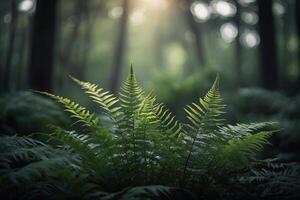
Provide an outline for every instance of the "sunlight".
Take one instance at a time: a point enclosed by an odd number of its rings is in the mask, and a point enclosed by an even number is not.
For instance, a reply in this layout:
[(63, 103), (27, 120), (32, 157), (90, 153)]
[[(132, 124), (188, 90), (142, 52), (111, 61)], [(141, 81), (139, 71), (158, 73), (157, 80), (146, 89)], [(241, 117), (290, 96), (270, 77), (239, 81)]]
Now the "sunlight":
[(230, 17), (235, 15), (236, 13), (236, 6), (231, 3), (230, 3), (226, 1), (215, 1), (217, 2), (213, 2), (212, 5), (213, 8), (216, 13), (224, 17)]
[(211, 14), (209, 6), (205, 3), (197, 1), (195, 2), (191, 5), (190, 9), (192, 13), (196, 18), (198, 20), (201, 22), (207, 21), (210, 17)]
[(281, 3), (277, 2), (276, 1), (273, 5), (273, 12), (277, 15), (281, 15), (285, 13), (285, 8), (284, 7)]
[(257, 14), (253, 12), (243, 12), (241, 15), (242, 20), (246, 23), (252, 25), (253, 25), (257, 24), (258, 20), (259, 20)]
[(112, 8), (109, 13), (110, 14), (108, 14), (110, 18), (115, 19), (116, 19), (122, 16), (123, 12), (123, 8), (119, 6)]
[(20, 12), (28, 12), (33, 10), (34, 6), (34, 1), (32, 0), (23, 0), (23, 1), (19, 3), (19, 7), (18, 8)]
[(260, 41), (260, 38), (257, 32), (252, 30), (247, 30), (246, 32), (245, 30), (245, 34), (244, 32), (241, 37), (241, 41), (244, 46), (249, 48), (253, 48), (259, 45)]
[(234, 24), (230, 23), (226, 23), (224, 24), (220, 27), (220, 31), (222, 39), (226, 42), (231, 42), (237, 37), (238, 33), (237, 27)]
[(147, 1), (148, 4), (154, 8), (157, 9), (163, 10), (167, 8), (168, 6), (167, 0), (144, 0)]
[(145, 18), (145, 13), (144, 9), (137, 9), (133, 11), (130, 17), (130, 21), (131, 21), (133, 25), (137, 26), (142, 24), (144, 22)]

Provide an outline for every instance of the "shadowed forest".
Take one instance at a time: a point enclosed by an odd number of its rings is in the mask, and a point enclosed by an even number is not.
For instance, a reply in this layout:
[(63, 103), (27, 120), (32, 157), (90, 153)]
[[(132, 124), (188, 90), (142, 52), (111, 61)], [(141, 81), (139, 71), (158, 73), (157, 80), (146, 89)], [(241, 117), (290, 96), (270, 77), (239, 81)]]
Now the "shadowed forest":
[(146, 199), (172, 199), (269, 200), (300, 200), (300, 14), (300, 0), (6, 0), (0, 2), (0, 199), (99, 199), (103, 200)]

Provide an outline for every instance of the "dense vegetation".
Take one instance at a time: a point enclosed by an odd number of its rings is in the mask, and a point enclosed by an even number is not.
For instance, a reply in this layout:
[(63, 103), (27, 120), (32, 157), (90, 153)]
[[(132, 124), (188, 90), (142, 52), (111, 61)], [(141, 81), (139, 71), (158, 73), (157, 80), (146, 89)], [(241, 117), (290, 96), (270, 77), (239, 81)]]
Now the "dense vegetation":
[(259, 154), (272, 134), (277, 134), (275, 124), (271, 122), (228, 125), (222, 117), (225, 106), (219, 91), (219, 77), (217, 77), (212, 86), (205, 96), (185, 107), (187, 123), (180, 123), (165, 106), (157, 101), (153, 93), (146, 94), (139, 85), (132, 68), (117, 97), (94, 84), (73, 79), (97, 105), (101, 111), (100, 116), (84, 107), (66, 98), (43, 92), (39, 92), (50, 97), (62, 105), (70, 115), (74, 122), (72, 126), (66, 129), (56, 125), (51, 125), (51, 134), (36, 134), (29, 136), (2, 136), (0, 141), (1, 177), (1, 195), (11, 199), (146, 199), (180, 199), (184, 198), (215, 199), (272, 199), (276, 198), (289, 199), (299, 199), (300, 180), (299, 167), (294, 163), (281, 162), (279, 158), (265, 159), (260, 158)]
[[(147, 199), (186, 199), (263, 200), (300, 199), (300, 15), (300, 0), (68, 0), (1, 0), (0, 8), (0, 199)], [(138, 66), (127, 75), (127, 67), (132, 63)], [(78, 93), (78, 86), (84, 91)]]

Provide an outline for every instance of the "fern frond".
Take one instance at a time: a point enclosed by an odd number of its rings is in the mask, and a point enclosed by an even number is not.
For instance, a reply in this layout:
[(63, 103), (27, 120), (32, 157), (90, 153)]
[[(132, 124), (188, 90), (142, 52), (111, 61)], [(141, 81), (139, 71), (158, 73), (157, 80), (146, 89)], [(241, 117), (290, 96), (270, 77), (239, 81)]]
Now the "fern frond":
[(77, 119), (75, 123), (79, 123), (86, 127), (88, 127), (94, 131), (99, 129), (100, 121), (100, 119), (93, 113), (92, 113), (85, 108), (67, 98), (62, 97), (45, 92), (40, 92), (40, 93), (50, 97), (62, 105), (65, 109), (65, 111), (66, 111), (71, 114), (71, 118)]
[(100, 153), (101, 148), (102, 149), (99, 144), (94, 144), (91, 137), (88, 135), (84, 135), (76, 133), (73, 131), (67, 131), (63, 130), (58, 127), (52, 132), (51, 136), (54, 140), (58, 141), (64, 145), (66, 145), (71, 148), (72, 152), (73, 151), (84, 158), (82, 159), (84, 159), (91, 164), (95, 162), (96, 162), (97, 157)]
[(142, 89), (139, 85), (135, 77), (135, 75), (133, 71), (133, 67), (131, 66), (129, 75), (128, 76), (126, 80), (121, 87), (121, 91), (119, 93), (119, 97), (120, 101), (121, 109), (124, 115), (123, 119), (120, 120), (120, 126), (125, 132), (130, 133), (134, 128), (134, 118), (144, 98), (143, 95), (144, 93)]
[(222, 98), (219, 91), (219, 77), (217, 76), (212, 86), (203, 99), (201, 98), (199, 99), (199, 103), (193, 103), (189, 105), (184, 109), (187, 115), (187, 117), (190, 123), (186, 125), (188, 129), (187, 132), (188, 134), (184, 137), (185, 145), (185, 149), (184, 153), (185, 159), (184, 163), (183, 172), (182, 185), (186, 180), (188, 178), (188, 174), (195, 174), (195, 172), (200, 172), (197, 168), (199, 164), (207, 159), (206, 155), (210, 148), (215, 145), (216, 133), (217, 129), (223, 124), (223, 119), (220, 119), (220, 115), (224, 113), (225, 105), (222, 104)]
[(277, 124), (276, 122), (262, 122), (258, 123), (251, 123), (247, 124), (241, 123), (243, 124), (230, 125), (224, 126), (219, 129), (217, 133), (219, 139), (221, 139), (226, 142), (227, 141), (230, 139), (235, 138), (242, 138), (246, 136), (248, 136), (256, 132), (258, 132), (262, 130), (265, 130)]
[(223, 125), (223, 119), (220, 119), (220, 115), (224, 113), (224, 110), (225, 106), (222, 102), (222, 98), (220, 94), (219, 87), (219, 77), (217, 76), (212, 86), (208, 92), (203, 99), (201, 98), (200, 98), (198, 103), (193, 103), (189, 105), (184, 109), (190, 122), (190, 124), (186, 125), (194, 132), (196, 132), (200, 129), (205, 130), (210, 130), (215, 129), (219, 126)]
[(3, 142), (7, 148), (1, 149), (0, 154), (1, 166), (4, 168), (1, 168), (1, 175), (0, 177), (1, 183), (6, 182), (12, 182), (17, 185), (19, 185), (28, 182), (32, 182), (37, 179), (43, 178), (54, 175), (61, 169), (70, 169), (78, 165), (79, 162), (76, 157), (61, 149), (52, 148), (52, 147), (41, 142), (30, 138), (25, 137), (9, 136), (1, 137), (1, 143)]
[(270, 131), (263, 131), (252, 135), (248, 135), (242, 138), (237, 137), (230, 140), (228, 142), (226, 145), (221, 145), (221, 152), (219, 152), (221, 156), (222, 157), (217, 157), (217, 165), (221, 168), (223, 168), (229, 170), (241, 169), (247, 166), (249, 158), (262, 150), (263, 146), (268, 143), (268, 138), (274, 133)]
[(259, 166), (252, 169), (248, 175), (241, 178), (240, 181), (247, 184), (248, 183), (255, 184), (255, 192), (259, 192), (261, 196), (265, 198), (274, 196), (279, 197), (281, 196), (287, 199), (298, 199), (300, 196), (298, 191), (300, 190), (300, 169), (298, 163), (282, 163), (275, 159), (267, 159), (259, 162)]
[(81, 87), (90, 97), (96, 103), (103, 109), (104, 113), (105, 114), (115, 123), (118, 119), (120, 107), (116, 105), (119, 101), (119, 100), (111, 94), (103, 89), (104, 88), (100, 88), (95, 84), (90, 83), (81, 81), (73, 77), (70, 78)]
[(156, 116), (152, 109), (153, 103), (154, 103), (152, 98), (149, 94), (142, 102), (135, 116), (134, 120), (134, 127), (131, 133), (121, 139), (126, 141), (126, 155), (129, 166), (132, 170), (130, 171), (132, 178), (139, 181), (144, 180), (140, 183), (145, 183), (151, 177), (150, 170), (151, 166), (153, 168), (154, 163), (156, 154), (154, 152), (154, 147), (155, 139), (158, 138), (159, 130), (159, 121)]
[(184, 132), (182, 123), (179, 122), (171, 112), (167, 109), (163, 103), (158, 103), (160, 104), (155, 105), (154, 109), (156, 113), (156, 115), (160, 120), (163, 130), (171, 133), (176, 137), (177, 137)]

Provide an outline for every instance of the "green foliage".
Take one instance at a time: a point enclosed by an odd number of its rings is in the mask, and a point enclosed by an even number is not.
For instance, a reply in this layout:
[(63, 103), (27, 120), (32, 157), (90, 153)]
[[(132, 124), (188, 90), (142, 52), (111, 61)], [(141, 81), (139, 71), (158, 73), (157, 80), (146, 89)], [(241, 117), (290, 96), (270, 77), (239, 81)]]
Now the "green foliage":
[[(58, 199), (66, 195), (71, 198), (71, 193), (78, 195), (83, 194), (91, 188), (92, 184), (86, 181), (84, 176), (79, 173), (80, 166), (79, 165), (80, 161), (78, 156), (72, 154), (64, 148), (54, 148), (37, 140), (28, 137), (8, 136), (2, 136), (0, 142), (1, 150), (0, 148), (1, 178), (1, 185), (0, 196), (9, 199), (40, 199), (45, 197), (49, 198)], [(81, 185), (79, 186), (79, 181)]]
[(102, 192), (96, 192), (89, 195), (87, 196), (91, 199), (115, 200), (116, 199), (124, 200), (129, 199), (135, 200), (142, 199), (151, 199), (170, 200), (168, 199), (177, 200), (185, 199), (187, 200), (191, 200), (195, 199), (193, 195), (187, 191), (182, 189), (169, 187), (159, 185), (156, 185), (152, 186), (142, 186), (131, 188), (126, 188), (118, 192), (109, 194)]
[[(272, 152), (283, 152), (288, 156), (287, 158), (291, 161), (300, 161), (299, 152), (300, 138), (298, 133), (300, 129), (300, 100), (299, 95), (294, 97), (289, 97), (281, 93), (277, 92), (273, 92), (261, 89), (253, 88), (245, 88), (240, 90), (237, 94), (232, 100), (230, 109), (231, 111), (229, 119), (232, 123), (239, 121), (246, 123), (250, 121), (277, 121), (279, 126), (282, 131), (272, 137)], [(275, 156), (273, 155), (267, 155), (270, 156)]]
[[(271, 136), (272, 132), (263, 130), (273, 123), (266, 123), (226, 125), (221, 116), (224, 112), (224, 107), (219, 90), (219, 78), (217, 77), (208, 93), (196, 103), (193, 103), (185, 108), (189, 122), (185, 124), (177, 121), (170, 111), (162, 104), (158, 102), (152, 92), (146, 95), (139, 85), (131, 68), (129, 75), (122, 86), (118, 98), (94, 84), (72, 78), (91, 98), (111, 121), (113, 127), (107, 126), (99, 117), (82, 106), (68, 99), (43, 92), (63, 106), (75, 122), (70, 131), (59, 127), (53, 127), (49, 140), (54, 145), (50, 146), (29, 138), (4, 138), (4, 147), (1, 151), (1, 160), (5, 161), (5, 174), (2, 179), (7, 181), (11, 180), (15, 183), (20, 183), (16, 177), (27, 177), (19, 180), (34, 181), (37, 177), (47, 179), (52, 177), (65, 178), (70, 181), (76, 175), (85, 183), (92, 183), (97, 186), (97, 190), (90, 190), (87, 194), (105, 194), (98, 191), (116, 191), (128, 186), (157, 185), (179, 186), (195, 191), (204, 186), (213, 194), (219, 197), (225, 193), (227, 185), (239, 179), (240, 174), (245, 173), (252, 162), (254, 156), (262, 150), (264, 144), (268, 143), (267, 139)], [(53, 188), (60, 188), (60, 185), (54, 184)], [(200, 196), (210, 196), (204, 192)], [(161, 191), (162, 197), (166, 193)], [(19, 167), (20, 162), (23, 166)]]
[(31, 133), (36, 132), (47, 131), (47, 124), (54, 124), (62, 127), (68, 126), (69, 122), (67, 117), (65, 114), (53, 101), (31, 92), (17, 92), (15, 93), (8, 94), (0, 97), (0, 128), (1, 134), (10, 134), (27, 135)]
[(242, 182), (246, 183), (250, 183), (255, 185), (255, 194), (259, 197), (265, 199), (300, 199), (299, 189), (300, 191), (300, 171), (299, 164), (295, 163), (286, 163), (280, 162), (278, 158), (273, 159), (268, 159), (256, 162), (247, 176), (242, 177)]

